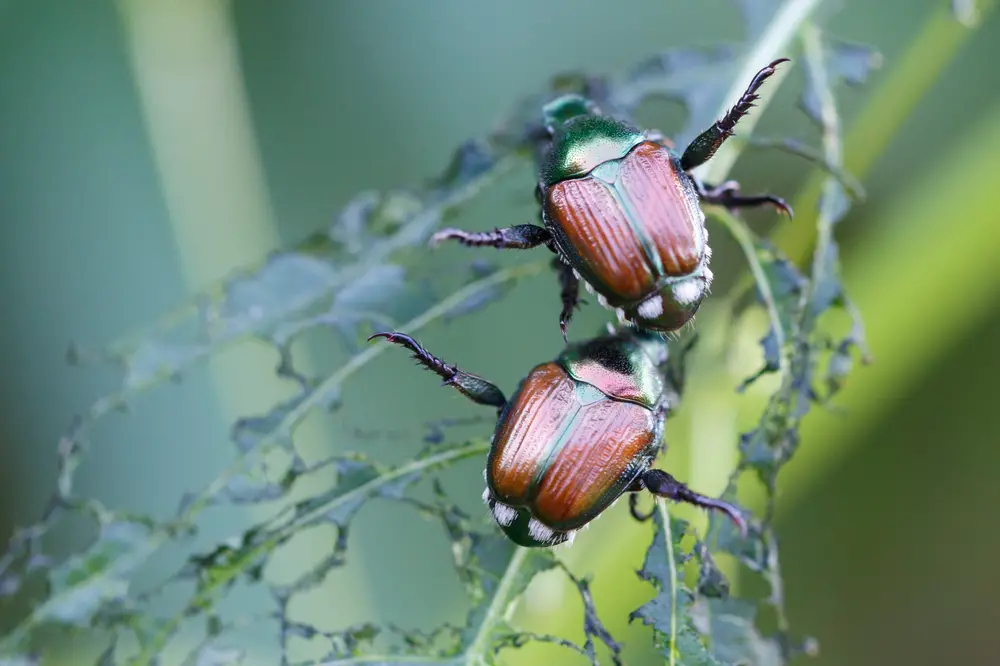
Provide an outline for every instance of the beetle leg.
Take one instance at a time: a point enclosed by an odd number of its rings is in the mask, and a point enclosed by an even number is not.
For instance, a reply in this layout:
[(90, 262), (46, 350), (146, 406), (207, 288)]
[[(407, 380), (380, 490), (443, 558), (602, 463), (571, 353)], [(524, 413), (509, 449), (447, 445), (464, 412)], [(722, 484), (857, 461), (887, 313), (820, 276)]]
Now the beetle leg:
[(579, 302), (579, 292), (580, 282), (570, 266), (564, 263), (557, 257), (553, 262), (561, 287), (560, 295), (562, 304), (562, 310), (560, 316), (560, 327), (564, 341), (568, 343), (567, 332), (568, 325)]
[(717, 121), (707, 130), (694, 139), (686, 148), (681, 158), (681, 165), (684, 170), (688, 171), (708, 161), (728, 137), (733, 135), (735, 126), (742, 117), (749, 113), (755, 102), (759, 97), (756, 92), (767, 78), (773, 75), (778, 64), (789, 61), (789, 58), (778, 58), (757, 72), (744, 93), (735, 105), (727, 112), (723, 118)]
[(655, 511), (655, 508), (645, 513), (641, 512), (638, 507), (638, 501), (639, 497), (638, 492), (643, 489), (641, 485), (638, 481), (632, 485), (636, 485), (640, 486), (634, 489), (630, 486), (629, 490), (631, 493), (629, 496), (629, 509), (633, 518), (640, 522), (648, 521), (653, 515)]
[(379, 337), (383, 337), (388, 341), (405, 347), (411, 351), (413, 356), (422, 366), (435, 373), (444, 379), (443, 385), (452, 386), (471, 400), (479, 404), (494, 406), (500, 411), (506, 406), (506, 399), (503, 393), (497, 386), (482, 378), (462, 371), (455, 366), (448, 364), (431, 354), (422, 347), (411, 337), (405, 334), (397, 332), (380, 332), (369, 337), (368, 342)]
[(498, 228), (491, 232), (469, 232), (453, 228), (442, 229), (432, 236), (430, 245), (435, 246), (443, 240), (454, 239), (467, 246), (491, 246), (500, 249), (529, 249), (544, 244), (548, 244), (551, 240), (551, 233), (543, 227), (531, 224), (523, 224), (500, 229)]
[(747, 532), (747, 524), (739, 510), (731, 504), (720, 500), (712, 499), (695, 492), (666, 472), (658, 469), (652, 469), (643, 473), (640, 478), (642, 483), (649, 491), (655, 495), (676, 501), (680, 501), (704, 508), (723, 512), (734, 522), (742, 535), (746, 538)]
[(730, 209), (771, 205), (790, 218), (794, 215), (790, 206), (782, 199), (776, 196), (766, 194), (762, 195), (746, 196), (739, 194), (739, 185), (734, 181), (728, 181), (722, 185), (714, 186), (703, 183), (693, 178), (697, 190), (702, 200), (707, 203), (720, 205)]

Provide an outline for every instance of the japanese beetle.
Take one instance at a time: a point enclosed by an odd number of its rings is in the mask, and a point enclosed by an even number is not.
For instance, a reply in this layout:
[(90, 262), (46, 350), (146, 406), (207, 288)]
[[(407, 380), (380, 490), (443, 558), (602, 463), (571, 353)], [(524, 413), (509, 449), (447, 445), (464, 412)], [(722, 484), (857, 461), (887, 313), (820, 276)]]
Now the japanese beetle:
[(675, 331), (692, 319), (710, 288), (713, 276), (709, 266), (711, 254), (700, 201), (732, 208), (772, 205), (791, 217), (791, 208), (780, 198), (770, 195), (742, 196), (735, 181), (712, 186), (688, 173), (711, 158), (758, 99), (756, 91), (786, 57), (772, 62), (757, 73), (740, 99), (724, 116), (691, 142), (680, 156), (673, 151), (673, 145), (658, 130), (643, 131), (624, 121), (603, 113), (593, 101), (576, 94), (560, 96), (543, 107), (543, 126), (537, 134), (540, 145), (539, 179), (536, 191), (542, 225), (523, 224), (481, 233), (449, 228), (440, 230), (431, 239), (432, 246), (451, 238), (465, 245), (523, 249), (545, 245), (556, 254), (561, 289), (560, 327), (565, 340), (567, 325), (578, 302), (581, 279), (603, 306), (614, 309), (620, 321), (658, 332)]
[(418, 362), (476, 403), (495, 407), (499, 413), (484, 474), (486, 485), (483, 497), (499, 527), (516, 544), (528, 547), (546, 547), (572, 541), (577, 530), (587, 525), (624, 494), (629, 493), (631, 514), (640, 521), (651, 517), (638, 512), (636, 500), (640, 491), (726, 513), (745, 535), (747, 523), (733, 505), (698, 494), (666, 472), (650, 466), (665, 447), (663, 436), (665, 418), (678, 400), (679, 383), (667, 363), (668, 349), (659, 333), (625, 327), (606, 335), (566, 346), (556, 359), (535, 366), (521, 382), (510, 401), (495, 384), (454, 367), (429, 353), (410, 336), (396, 332), (375, 333), (369, 340), (380, 337), (409, 349)]

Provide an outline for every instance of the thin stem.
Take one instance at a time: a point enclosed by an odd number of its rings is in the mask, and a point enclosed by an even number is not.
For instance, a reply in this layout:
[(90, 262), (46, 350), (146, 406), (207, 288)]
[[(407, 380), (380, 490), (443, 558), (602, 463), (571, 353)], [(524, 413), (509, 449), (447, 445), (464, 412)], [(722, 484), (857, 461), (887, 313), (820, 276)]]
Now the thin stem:
[[(807, 66), (814, 83), (814, 91), (819, 101), (823, 151), (829, 164), (840, 167), (842, 162), (842, 153), (839, 116), (827, 72), (820, 32), (815, 25), (808, 23), (802, 27), (802, 39)], [(835, 178), (828, 177), (823, 186), (824, 193), (817, 222), (817, 244), (813, 254), (813, 262), (810, 292), (810, 301), (814, 297), (816, 290), (823, 287), (827, 277), (823, 273), (828, 264), (828, 251), (833, 241), (833, 225), (832, 212), (834, 194), (838, 184)], [(813, 319), (806, 314), (805, 319), (806, 326)], [(807, 335), (808, 330), (802, 332)]]
[(675, 558), (670, 518), (666, 500), (662, 498), (657, 498), (657, 506), (663, 525), (663, 531), (668, 562), (670, 591), (671, 596), (670, 611), (671, 615), (670, 620), (671, 626), (670, 633), (669, 662), (670, 666), (676, 666), (677, 654), (677, 646), (676, 642), (678, 618), (677, 606), (678, 600), (677, 594), (678, 582), (677, 567)]
[(783, 326), (771, 286), (757, 255), (755, 240), (748, 227), (725, 209), (718, 207), (711, 207), (713, 216), (722, 223), (739, 245), (746, 258), (752, 278), (760, 293), (766, 309), (777, 347), (780, 351), (780, 372), (784, 375), (788, 364), (785, 352), (785, 334)]
[(775, 611), (776, 621), (781, 650), (786, 663), (791, 656), (791, 652), (788, 640), (790, 626), (785, 608), (783, 582), (780, 565), (779, 552), (773, 528), (768, 528), (762, 536), (768, 553), (767, 568), (767, 576), (771, 589), (770, 602)]
[[(730, 89), (725, 98), (725, 102), (717, 115), (721, 117), (742, 94), (747, 84), (762, 65), (784, 55), (795, 40), (800, 27), (824, 0), (789, 0), (778, 9), (765, 32), (757, 39), (754, 47), (747, 53)], [(724, 144), (708, 163), (693, 172), (706, 182), (724, 182), (743, 148), (735, 143), (731, 145)], [(769, 94), (763, 94), (756, 104), (754, 112), (740, 120), (739, 130), (741, 135), (750, 135), (763, 112), (774, 96), (774, 91), (795, 65), (791, 62), (780, 68), (768, 83)]]
[(499, 621), (508, 619), (513, 609), (512, 599), (509, 598), (511, 590), (529, 553), (527, 548), (517, 547), (498, 586), (477, 633), (464, 655), (466, 664), (472, 666), (487, 665), (486, 656), (491, 647), (491, 631)]
[(843, 166), (829, 163), (822, 152), (797, 140), (789, 139), (745, 138), (735, 136), (729, 140), (753, 148), (778, 150), (801, 157), (814, 163), (823, 170), (836, 177), (849, 192), (854, 199), (859, 201), (866, 198), (866, 193), (862, 184), (849, 172)]

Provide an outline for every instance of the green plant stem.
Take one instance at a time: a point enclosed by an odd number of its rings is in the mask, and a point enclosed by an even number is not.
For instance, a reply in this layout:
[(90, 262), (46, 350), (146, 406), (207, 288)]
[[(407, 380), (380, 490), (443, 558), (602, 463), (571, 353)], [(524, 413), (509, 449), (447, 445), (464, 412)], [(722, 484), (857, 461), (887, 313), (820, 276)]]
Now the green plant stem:
[[(749, 228), (731, 213), (723, 208), (710, 206), (712, 216), (722, 224), (739, 245), (748, 264), (749, 270), (751, 275), (764, 303), (777, 345), (780, 350), (785, 350), (785, 334), (770, 283), (758, 258), (755, 239)], [(780, 374), (784, 375), (787, 370), (787, 355), (782, 351), (780, 358)]]
[(678, 619), (677, 605), (678, 601), (677, 595), (678, 575), (669, 513), (665, 499), (657, 497), (657, 509), (663, 522), (664, 530), (665, 547), (667, 555), (671, 590), (670, 616), (671, 633), (670, 637), (669, 660), (670, 666), (675, 666), (677, 657), (677, 647), (676, 642)]
[(508, 620), (514, 609), (514, 601), (511, 597), (511, 591), (529, 554), (529, 548), (517, 547), (492, 599), (482, 623), (474, 639), (465, 653), (463, 661), (470, 666), (484, 666), (488, 665), (487, 656), (491, 648), (492, 631), (501, 620)]
[[(820, 31), (812, 24), (807, 22), (802, 28), (802, 39), (805, 56), (819, 104), (823, 151), (828, 163), (836, 167), (842, 167), (842, 154), (840, 134), (840, 123), (832, 88), (832, 83), (828, 77)], [(813, 256), (812, 278), (809, 300), (814, 298), (816, 290), (823, 288), (823, 284), (827, 278), (824, 274), (829, 249), (833, 242), (833, 212), (835, 189), (841, 186), (833, 176), (825, 176), (822, 184), (823, 194), (816, 226), (817, 241)]]
[[(762, 66), (780, 57), (788, 55), (788, 51), (795, 41), (799, 28), (815, 11), (824, 0), (789, 0), (778, 7), (766, 30), (756, 41), (743, 60), (743, 65), (735, 76), (725, 103), (716, 116), (721, 117), (742, 94), (750, 80)], [(709, 162), (693, 171), (706, 182), (723, 182), (744, 148), (736, 142), (722, 146)], [(794, 63), (789, 62), (780, 67), (768, 82), (768, 92), (757, 101), (755, 111), (740, 120), (739, 129), (740, 135), (749, 136), (784, 78), (791, 70)]]

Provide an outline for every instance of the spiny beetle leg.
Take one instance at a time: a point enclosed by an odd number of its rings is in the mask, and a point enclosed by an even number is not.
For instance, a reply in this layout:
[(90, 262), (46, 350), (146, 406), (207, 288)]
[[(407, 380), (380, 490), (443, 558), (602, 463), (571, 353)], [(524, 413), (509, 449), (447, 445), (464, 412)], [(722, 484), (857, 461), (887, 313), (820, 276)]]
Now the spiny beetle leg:
[(431, 354), (421, 346), (411, 337), (405, 334), (397, 332), (380, 332), (369, 337), (368, 341), (381, 337), (392, 343), (405, 347), (411, 351), (413, 356), (422, 366), (435, 373), (444, 379), (443, 385), (452, 386), (475, 403), (497, 407), (498, 411), (502, 410), (506, 404), (506, 399), (503, 393), (497, 386), (482, 378), (462, 371), (455, 366), (448, 364)]
[(739, 185), (734, 181), (728, 181), (722, 185), (714, 186), (703, 183), (696, 183), (702, 200), (707, 203), (721, 205), (729, 209), (756, 207), (767, 205), (773, 206), (789, 218), (793, 218), (793, 212), (790, 206), (782, 199), (776, 196), (766, 194), (760, 195), (746, 196), (739, 194)]
[(666, 472), (658, 469), (652, 469), (642, 473), (641, 480), (646, 489), (655, 495), (673, 500), (687, 503), (704, 508), (723, 512), (734, 522), (743, 537), (747, 537), (747, 524), (739, 510), (734, 506), (726, 502), (709, 498), (695, 492)]
[(681, 158), (681, 165), (684, 170), (688, 171), (704, 163), (710, 159), (727, 138), (733, 135), (735, 126), (742, 117), (748, 114), (754, 103), (759, 97), (756, 93), (765, 80), (774, 74), (776, 66), (790, 60), (787, 58), (778, 58), (757, 72), (744, 93), (736, 104), (729, 110), (723, 118), (715, 122), (712, 127), (702, 133), (687, 146)]
[(458, 240), (461, 244), (469, 246), (490, 246), (499, 249), (528, 249), (551, 242), (551, 236), (548, 230), (540, 226), (529, 224), (523, 224), (495, 230), (491, 232), (469, 232), (452, 228), (442, 229), (433, 235), (430, 242), (430, 246), (436, 246), (442, 241), (448, 239)]
[(564, 341), (568, 343), (567, 329), (572, 316), (580, 301), (579, 296), (580, 283), (570, 266), (564, 263), (557, 257), (553, 261), (553, 265), (557, 273), (561, 289), (560, 295), (562, 306), (560, 317), (560, 327)]

